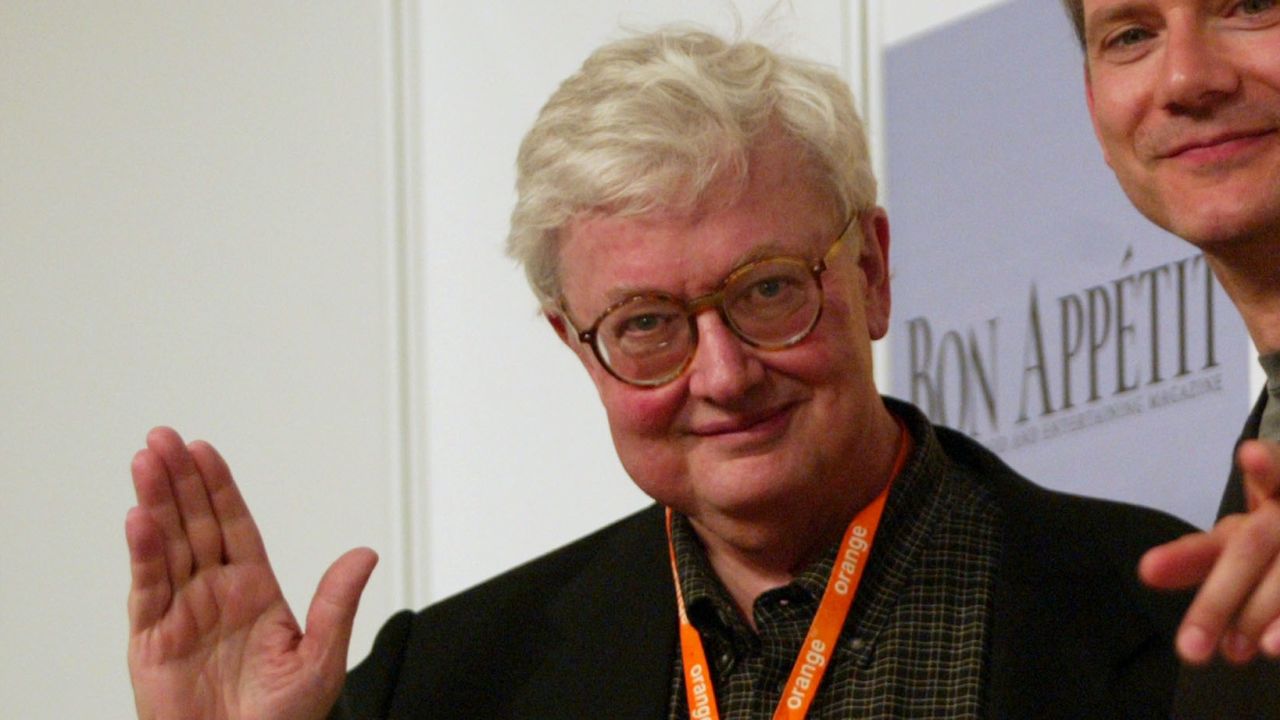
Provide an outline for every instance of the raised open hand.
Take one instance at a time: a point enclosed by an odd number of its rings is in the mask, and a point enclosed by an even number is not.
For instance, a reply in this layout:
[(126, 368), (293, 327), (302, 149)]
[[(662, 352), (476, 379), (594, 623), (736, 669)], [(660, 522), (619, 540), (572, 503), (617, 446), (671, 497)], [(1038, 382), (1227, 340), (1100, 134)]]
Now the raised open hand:
[(303, 633), (280, 591), (256, 525), (219, 453), (205, 442), (187, 444), (171, 428), (156, 428), (147, 435), (147, 447), (134, 455), (132, 473), (138, 503), (125, 519), (132, 577), (128, 603), (130, 630), (128, 661), (139, 718), (146, 720), (239, 718), (323, 719), (340, 692), (345, 673), (346, 651), (359, 598), (378, 558), (367, 547), (347, 552), (328, 568), (311, 603)]

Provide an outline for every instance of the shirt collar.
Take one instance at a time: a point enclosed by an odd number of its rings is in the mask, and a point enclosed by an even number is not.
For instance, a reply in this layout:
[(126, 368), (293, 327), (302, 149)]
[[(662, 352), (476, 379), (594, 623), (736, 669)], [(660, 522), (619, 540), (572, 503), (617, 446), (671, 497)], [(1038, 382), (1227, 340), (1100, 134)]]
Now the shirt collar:
[(1258, 356), (1258, 360), (1266, 375), (1266, 384), (1268, 392), (1271, 396), (1276, 396), (1280, 395), (1280, 352), (1276, 352)]

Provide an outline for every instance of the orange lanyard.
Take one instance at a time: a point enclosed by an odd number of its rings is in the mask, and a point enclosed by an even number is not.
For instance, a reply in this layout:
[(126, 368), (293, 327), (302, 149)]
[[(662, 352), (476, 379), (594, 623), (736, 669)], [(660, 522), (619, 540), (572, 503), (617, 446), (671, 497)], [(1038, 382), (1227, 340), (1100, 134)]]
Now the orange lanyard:
[[(774, 720), (801, 720), (806, 715), (830, 660), (861, 580), (882, 515), (890, 487), (904, 465), (910, 446), (910, 436), (899, 419), (901, 438), (890, 481), (878, 496), (855, 516), (845, 533), (822, 599), (774, 715)], [(681, 647), (689, 715), (692, 720), (720, 720), (705, 653), (699, 634), (688, 619), (682, 594), (671, 533), (672, 511), (668, 507), (666, 517), (669, 551), (677, 598)]]

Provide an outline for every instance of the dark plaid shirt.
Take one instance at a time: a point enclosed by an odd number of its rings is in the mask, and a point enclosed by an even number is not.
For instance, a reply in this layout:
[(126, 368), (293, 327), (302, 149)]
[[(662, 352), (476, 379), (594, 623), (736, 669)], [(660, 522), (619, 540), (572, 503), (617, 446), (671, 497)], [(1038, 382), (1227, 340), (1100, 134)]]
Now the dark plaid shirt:
[[(812, 719), (972, 718), (981, 716), (983, 702), (984, 652), (998, 541), (994, 507), (980, 487), (962, 478), (945, 477), (942, 452), (928, 425), (916, 423), (914, 452), (890, 493), (866, 573), (809, 714)], [(702, 636), (722, 719), (733, 720), (771, 719), (825, 589), (836, 555), (838, 542), (790, 583), (762, 594), (753, 604), (757, 633), (740, 617), (726, 589), (711, 570), (703, 548), (686, 518), (676, 515), (673, 530), (679, 573), (690, 620)], [(682, 663), (678, 653), (673, 663), (669, 718), (688, 720)]]

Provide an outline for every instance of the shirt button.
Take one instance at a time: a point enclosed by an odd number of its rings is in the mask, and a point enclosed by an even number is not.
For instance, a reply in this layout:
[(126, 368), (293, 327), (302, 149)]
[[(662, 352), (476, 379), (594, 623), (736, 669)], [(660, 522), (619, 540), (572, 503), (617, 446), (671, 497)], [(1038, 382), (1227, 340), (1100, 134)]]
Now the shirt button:
[(790, 600), (786, 598), (782, 598), (778, 601), (779, 607), (786, 607), (790, 605)]
[(859, 651), (863, 650), (866, 646), (866, 641), (861, 638), (853, 638), (849, 643), (850, 648), (855, 651)]

